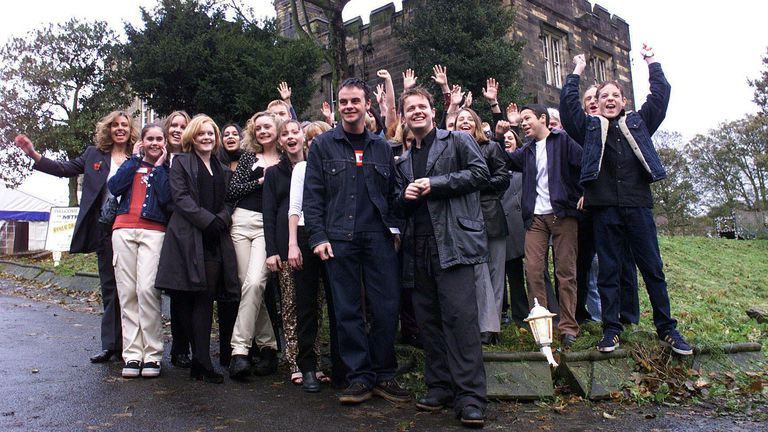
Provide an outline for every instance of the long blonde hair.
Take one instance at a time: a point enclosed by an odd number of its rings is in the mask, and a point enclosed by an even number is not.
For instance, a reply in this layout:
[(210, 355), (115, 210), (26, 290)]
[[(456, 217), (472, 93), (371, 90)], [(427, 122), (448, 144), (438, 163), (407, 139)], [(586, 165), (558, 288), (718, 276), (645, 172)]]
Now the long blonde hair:
[(133, 143), (137, 141), (139, 132), (137, 129), (133, 119), (127, 112), (118, 110), (111, 112), (105, 116), (97, 123), (94, 136), (94, 143), (98, 149), (104, 152), (111, 152), (114, 144), (111, 135), (111, 124), (120, 117), (125, 117), (129, 124), (129, 139), (124, 150), (127, 157), (131, 155)]

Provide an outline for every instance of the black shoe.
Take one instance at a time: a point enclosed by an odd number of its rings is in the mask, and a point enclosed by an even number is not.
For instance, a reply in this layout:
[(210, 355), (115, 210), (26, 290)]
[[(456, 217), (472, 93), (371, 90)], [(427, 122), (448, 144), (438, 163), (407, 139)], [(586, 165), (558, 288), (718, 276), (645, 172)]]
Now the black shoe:
[(229, 370), (229, 375), (231, 379), (241, 380), (245, 378), (250, 374), (251, 364), (246, 355), (233, 355), (230, 361)]
[(682, 336), (680, 333), (675, 330), (671, 330), (663, 337), (659, 336), (660, 340), (670, 346), (671, 349), (676, 353), (680, 355), (693, 355), (693, 349)]
[(498, 342), (498, 334), (494, 332), (481, 332), (481, 343), (484, 345), (490, 345), (497, 344)]
[(403, 403), (408, 402), (412, 399), (410, 393), (399, 385), (395, 379), (378, 382), (373, 389), (373, 394), (395, 403)]
[(502, 313), (501, 318), (501, 325), (503, 326), (505, 326), (509, 325), (512, 321), (510, 316), (508, 312), (506, 312), (506, 311)]
[(348, 405), (352, 405), (359, 404), (371, 398), (372, 396), (372, 390), (364, 384), (359, 382), (352, 382), (342, 393), (339, 397), (339, 401), (343, 404)]
[(195, 360), (192, 360), (190, 368), (190, 378), (210, 383), (220, 384), (224, 382), (224, 378), (223, 375), (217, 372), (212, 368), (208, 369)]
[(116, 351), (107, 349), (102, 351), (94, 356), (90, 357), (90, 362), (93, 363), (104, 363), (110, 361), (112, 357), (116, 354)]
[(191, 368), (191, 361), (188, 354), (175, 354), (171, 355), (171, 364), (176, 367), (183, 368)]
[(619, 334), (611, 331), (604, 331), (603, 335), (597, 345), (598, 351), (605, 353), (609, 353), (613, 351), (620, 346)]
[(317, 379), (316, 373), (313, 369), (312, 371), (304, 372), (302, 374), (302, 387), (305, 392), (314, 393), (319, 392), (321, 388), (320, 383)]
[(475, 428), (482, 428), (484, 425), (484, 415), (482, 411), (477, 407), (473, 405), (466, 405), (462, 410), (460, 415), (460, 419), (463, 426)]
[(126, 363), (121, 372), (122, 378), (135, 378), (140, 376), (142, 369), (142, 365), (140, 361), (136, 360), (131, 360)]
[(561, 338), (561, 349), (564, 350), (570, 349), (577, 337), (569, 334), (563, 334)]
[(438, 411), (450, 405), (450, 400), (445, 399), (441, 399), (434, 396), (426, 395), (420, 398), (416, 402), (416, 408), (421, 411), (425, 411), (432, 412)]
[(254, 375), (261, 376), (271, 375), (277, 372), (278, 363), (277, 352), (274, 348), (266, 347), (261, 350), (259, 358), (254, 366), (253, 371)]

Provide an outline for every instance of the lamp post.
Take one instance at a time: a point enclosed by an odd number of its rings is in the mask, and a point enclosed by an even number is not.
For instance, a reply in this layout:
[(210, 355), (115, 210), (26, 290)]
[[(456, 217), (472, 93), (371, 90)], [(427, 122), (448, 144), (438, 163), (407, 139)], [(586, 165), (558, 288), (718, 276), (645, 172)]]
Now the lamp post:
[(534, 298), (534, 306), (531, 310), (528, 317), (523, 320), (529, 324), (534, 338), (536, 342), (540, 347), (541, 352), (545, 355), (549, 364), (553, 367), (559, 366), (555, 361), (550, 347), (553, 339), (553, 334), (552, 317), (557, 316), (539, 304), (537, 298)]

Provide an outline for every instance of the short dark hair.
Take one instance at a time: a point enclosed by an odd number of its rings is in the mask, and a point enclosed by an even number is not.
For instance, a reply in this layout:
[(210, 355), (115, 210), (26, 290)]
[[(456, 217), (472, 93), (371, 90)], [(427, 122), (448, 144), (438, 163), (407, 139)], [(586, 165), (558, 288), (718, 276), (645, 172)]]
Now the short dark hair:
[(360, 89), (364, 91), (364, 97), (366, 102), (370, 101), (370, 88), (366, 82), (366, 81), (356, 77), (352, 77), (344, 80), (340, 85), (339, 90), (340, 90), (346, 87), (352, 87)]
[(521, 114), (525, 110), (530, 110), (534, 113), (537, 118), (541, 117), (541, 114), (545, 116), (546, 123), (548, 126), (550, 119), (548, 108), (541, 104), (525, 104), (519, 111)]
[(614, 85), (619, 91), (621, 96), (624, 97), (624, 94), (622, 85), (616, 80), (608, 80), (601, 83), (597, 86), (596, 95), (597, 98), (599, 98), (601, 91), (608, 85)]
[(411, 96), (421, 96), (427, 99), (429, 103), (430, 108), (434, 108), (434, 101), (431, 93), (421, 86), (416, 86), (403, 91), (398, 100), (399, 110), (400, 116), (404, 115), (404, 103), (405, 99)]

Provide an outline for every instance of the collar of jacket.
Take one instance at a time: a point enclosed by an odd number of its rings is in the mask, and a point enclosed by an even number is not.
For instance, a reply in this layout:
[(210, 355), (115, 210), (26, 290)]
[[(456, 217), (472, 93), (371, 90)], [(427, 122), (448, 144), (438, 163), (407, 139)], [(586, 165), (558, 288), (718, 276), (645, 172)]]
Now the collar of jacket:
[[(626, 123), (629, 115), (633, 113), (632, 111), (624, 112), (620, 115), (617, 121), (622, 134), (629, 144), (633, 152), (648, 173), (652, 173), (652, 172), (635, 138), (631, 133)], [(608, 129), (610, 124), (610, 120), (602, 116), (598, 115), (601, 126), (601, 144), (602, 144), (600, 157), (598, 167), (598, 172), (600, 172), (604, 155), (607, 138)]]
[[(347, 139), (345, 129), (344, 131), (343, 127), (341, 123), (333, 129), (333, 137), (335, 140), (347, 142), (346, 143), (351, 146), (351, 142)], [(365, 143), (364, 147), (367, 147), (368, 145), (375, 137), (366, 127), (364, 130), (365, 139)]]

